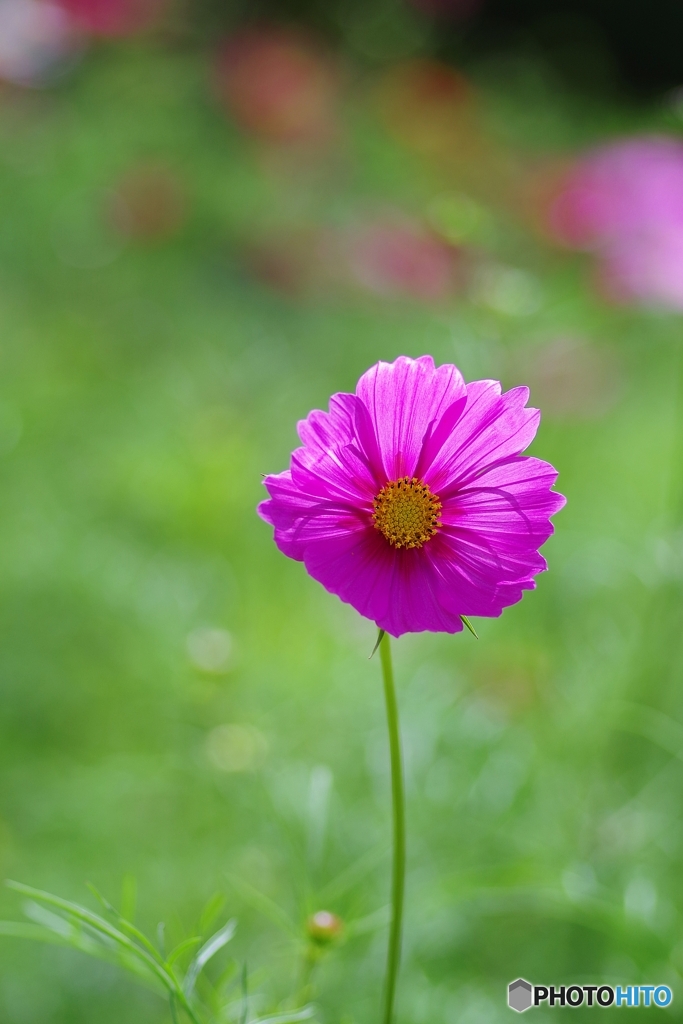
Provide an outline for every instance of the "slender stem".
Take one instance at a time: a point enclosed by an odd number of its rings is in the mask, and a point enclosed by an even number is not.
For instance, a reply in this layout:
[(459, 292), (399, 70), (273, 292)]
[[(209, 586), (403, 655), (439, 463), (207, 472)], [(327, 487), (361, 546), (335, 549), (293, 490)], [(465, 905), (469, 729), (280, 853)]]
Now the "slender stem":
[(384, 687), (390, 750), (393, 818), (393, 849), (391, 895), (392, 912), (389, 939), (382, 1020), (383, 1024), (392, 1024), (393, 1019), (396, 985), (400, 959), (405, 879), (405, 802), (398, 711), (392, 665), (389, 635), (383, 634), (379, 644)]
[(295, 998), (294, 1010), (308, 1003), (312, 994), (312, 981), (313, 973), (316, 963), (315, 951), (309, 945), (303, 955), (301, 966), (299, 981)]

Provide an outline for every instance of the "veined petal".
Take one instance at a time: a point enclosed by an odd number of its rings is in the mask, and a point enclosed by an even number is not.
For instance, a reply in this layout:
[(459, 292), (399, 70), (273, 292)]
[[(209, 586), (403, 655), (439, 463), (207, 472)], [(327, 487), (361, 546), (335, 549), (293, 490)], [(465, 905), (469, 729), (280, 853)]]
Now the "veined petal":
[(355, 396), (347, 393), (336, 393), (330, 399), (328, 412), (317, 410), (311, 411), (306, 418), (298, 422), (297, 431), (303, 445), (325, 450), (351, 443), (355, 438), (354, 417), (357, 400)]
[(259, 505), (257, 510), (260, 517), (273, 526), (276, 544), (283, 553), (296, 560), (303, 561), (306, 549), (311, 543), (345, 537), (368, 529), (368, 517), (366, 513), (360, 513), (354, 505), (302, 491), (293, 480), (289, 470), (280, 474), (267, 476), (264, 483), (271, 497)]
[(444, 496), (469, 482), (490, 465), (519, 454), (533, 441), (541, 415), (538, 410), (524, 408), (529, 394), (527, 387), (518, 387), (502, 395), (500, 385), (497, 381), (478, 381), (467, 385), (467, 404), (450, 437), (443, 445), (424, 476), (425, 482), (435, 491)]
[(394, 480), (402, 476), (413, 476), (417, 466), (424, 438), (431, 423), (437, 419), (466, 392), (463, 378), (455, 366), (448, 364), (436, 368), (431, 355), (413, 359), (402, 356), (392, 363), (379, 362), (360, 378), (356, 392), (370, 414), (386, 479)]
[(557, 473), (551, 465), (539, 459), (523, 456), (518, 456), (503, 463), (497, 464), (477, 477), (475, 481), (461, 489), (454, 495), (445, 499), (441, 515), (443, 526), (452, 536), (454, 531), (467, 531), (478, 536), (499, 552), (522, 553), (538, 549), (554, 531), (549, 518), (565, 505), (564, 497), (550, 489), (557, 478)]
[(377, 490), (376, 484), (366, 463), (352, 445), (348, 444), (337, 448), (325, 450), (317, 448), (299, 448), (291, 456), (291, 472), (293, 481), (303, 492), (324, 498), (352, 502), (356, 507), (371, 510), (373, 497)]
[(535, 552), (529, 553), (522, 567), (514, 558), (510, 559), (475, 533), (464, 530), (443, 529), (424, 553), (430, 562), (437, 581), (437, 596), (444, 609), (455, 614), (494, 617), (500, 615), (503, 608), (520, 600), (524, 589), (533, 589), (535, 585), (533, 574), (545, 570), (545, 560)]
[(395, 564), (395, 552), (373, 526), (365, 526), (362, 530), (308, 545), (304, 557), (305, 566), (311, 576), (320, 582), (326, 589), (354, 607), (363, 615), (376, 622), (386, 617), (395, 599), (392, 586)]
[(425, 474), (445, 445), (452, 436), (458, 421), (462, 415), (467, 403), (467, 395), (465, 394), (450, 405), (440, 417), (435, 419), (430, 423), (424, 436), (418, 463), (414, 471), (416, 476), (421, 479)]
[(424, 548), (396, 551), (392, 587), (393, 599), (385, 615), (376, 619), (377, 625), (396, 637), (408, 632), (432, 631), (454, 633), (462, 631), (463, 625), (458, 612), (448, 608), (442, 600), (439, 575)]

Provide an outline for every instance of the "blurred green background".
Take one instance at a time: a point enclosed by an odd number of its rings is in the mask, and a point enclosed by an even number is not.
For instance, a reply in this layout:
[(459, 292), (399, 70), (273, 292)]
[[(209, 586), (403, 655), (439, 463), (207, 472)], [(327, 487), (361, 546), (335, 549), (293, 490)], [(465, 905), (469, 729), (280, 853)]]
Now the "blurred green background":
[[(286, 468), (298, 419), (354, 384), (369, 364), (404, 353), (455, 362), (469, 379), (490, 375), (510, 386), (529, 382), (544, 419), (532, 453), (556, 464), (568, 503), (545, 550), (551, 571), (499, 620), (477, 620), (479, 636), (415, 635), (393, 644), (407, 761), (409, 850), (405, 952), (399, 1000), (399, 1024), (491, 1024), (508, 1019), (506, 984), (520, 975), (538, 983), (671, 983), (676, 1000), (666, 1013), (679, 1020), (683, 961), (683, 696), (680, 685), (683, 560), (683, 410), (680, 319), (676, 314), (608, 305), (591, 284), (590, 259), (554, 249), (537, 228), (532, 183), (574, 152), (616, 134), (656, 130), (680, 135), (679, 101), (609, 85), (581, 89), (535, 53), (513, 48), (462, 60), (463, 108), (452, 80), (433, 125), (427, 107), (405, 113), (399, 68), (435, 53), (438, 30), (419, 10), (404, 9), (404, 32), (384, 54), (352, 34), (319, 47), (332, 72), (335, 127), (329, 139), (293, 144), (248, 129), (216, 97), (212, 36), (172, 27), (125, 39), (95, 41), (68, 74), (44, 88), (6, 83), (0, 91), (0, 872), (87, 904), (86, 879), (117, 903), (137, 885), (137, 922), (151, 933), (162, 919), (173, 942), (191, 933), (213, 894), (226, 894), (219, 922), (236, 915), (239, 931), (223, 957), (247, 962), (257, 1010), (286, 999), (299, 969), (300, 943), (259, 908), (249, 885), (281, 907), (301, 934), (308, 913), (327, 908), (347, 921), (346, 935), (319, 966), (316, 997), (320, 1022), (350, 1024), (376, 1021), (385, 949), (390, 827), (387, 750), (379, 664), (368, 659), (376, 631), (279, 553), (255, 511), (263, 474)], [(0, 1020), (15, 1024), (168, 1023), (169, 1006), (114, 968), (62, 950), (0, 937)], [(455, 274), (442, 289), (335, 273), (357, 232), (374, 219), (428, 234)], [(0, 917), (20, 919), (21, 902), (3, 890)], [(539, 1022), (563, 1011), (538, 1009)]]

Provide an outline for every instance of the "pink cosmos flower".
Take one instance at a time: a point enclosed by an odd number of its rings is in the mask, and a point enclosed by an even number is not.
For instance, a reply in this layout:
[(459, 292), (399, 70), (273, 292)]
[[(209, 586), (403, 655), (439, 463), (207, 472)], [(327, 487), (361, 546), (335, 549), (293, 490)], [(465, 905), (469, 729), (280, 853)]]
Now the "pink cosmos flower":
[(618, 142), (598, 149), (584, 157), (571, 169), (548, 212), (551, 231), (562, 243), (571, 247), (596, 250), (599, 258), (598, 278), (603, 291), (614, 300), (654, 303), (676, 309), (683, 310), (683, 142), (663, 136), (647, 136)]
[(646, 136), (621, 141), (599, 148), (587, 155), (570, 170), (561, 192), (550, 209), (550, 221), (555, 233), (565, 244), (579, 248), (594, 248), (650, 230), (657, 230), (673, 223), (683, 231), (683, 142), (663, 136)]
[(37, 87), (48, 84), (72, 63), (82, 48), (82, 42), (74, 24), (62, 8), (50, 0), (0, 0), (0, 79), (22, 86)]
[(276, 544), (285, 555), (303, 562), (311, 576), (393, 636), (425, 630), (455, 633), (462, 629), (461, 615), (496, 616), (535, 585), (534, 576), (548, 567), (538, 550), (553, 531), (549, 518), (565, 504), (564, 496), (550, 490), (558, 474), (549, 463), (521, 455), (536, 434), (540, 413), (525, 407), (529, 390), (521, 386), (501, 395), (500, 383), (487, 379), (466, 384), (455, 365), (436, 366), (431, 356), (377, 363), (360, 378), (355, 394), (334, 394), (327, 413), (315, 409), (297, 427), (303, 446), (292, 453), (290, 470), (264, 478), (270, 497), (259, 506), (259, 515), (274, 527)]

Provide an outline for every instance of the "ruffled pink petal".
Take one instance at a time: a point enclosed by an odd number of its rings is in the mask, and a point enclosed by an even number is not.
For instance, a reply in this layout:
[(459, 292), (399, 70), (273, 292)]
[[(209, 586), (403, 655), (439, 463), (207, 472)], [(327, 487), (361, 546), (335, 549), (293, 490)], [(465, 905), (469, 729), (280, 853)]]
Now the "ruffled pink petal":
[(433, 422), (466, 393), (463, 378), (455, 366), (448, 364), (436, 368), (431, 356), (423, 356), (417, 359), (400, 357), (392, 363), (378, 362), (359, 379), (356, 393), (369, 412), (378, 446), (386, 481), (414, 475), (426, 433)]
[(430, 424), (424, 438), (414, 475), (421, 479), (450, 439), (461, 416), (467, 404), (467, 395), (465, 394), (449, 406), (441, 416), (434, 419)]
[(316, 448), (298, 448), (291, 456), (291, 473), (293, 482), (305, 493), (325, 498), (349, 502), (359, 509), (367, 509), (372, 512), (372, 500), (378, 489), (367, 464), (353, 445), (347, 445), (337, 448), (331, 448), (326, 451)]
[(532, 575), (545, 569), (547, 564), (537, 553), (528, 555), (523, 578), (507, 578), (507, 568), (513, 568), (498, 551), (475, 533), (443, 529), (422, 550), (430, 563), (434, 578), (437, 599), (445, 612), (458, 615), (494, 617), (499, 616), (504, 608), (520, 600), (524, 589), (532, 589), (536, 586)]
[(307, 546), (304, 561), (307, 571), (329, 591), (351, 605), (364, 616), (376, 622), (387, 615), (395, 599), (391, 584), (395, 566), (394, 551), (377, 530), (370, 525), (361, 530), (329, 539), (322, 543), (312, 543)]
[(564, 506), (566, 498), (550, 489), (557, 478), (557, 471), (546, 462), (535, 458), (520, 456), (494, 466), (477, 477), (476, 481), (459, 490), (457, 494), (445, 500), (441, 515), (443, 526), (449, 536), (454, 537), (462, 534), (475, 535), (500, 557), (500, 574), (509, 579), (518, 579), (527, 573), (525, 560), (541, 546), (554, 531), (549, 518)]
[(418, 549), (398, 551), (392, 548), (374, 528), (368, 527), (366, 531), (320, 543), (312, 543), (307, 547), (304, 560), (308, 572), (325, 587), (396, 638), (406, 632), (423, 630), (458, 632), (463, 628), (459, 616), (447, 613), (439, 601), (433, 571)]
[(538, 410), (524, 408), (529, 395), (528, 388), (519, 387), (502, 394), (500, 384), (495, 381), (484, 380), (467, 384), (467, 403), (451, 434), (423, 475), (424, 482), (442, 498), (467, 484), (490, 465), (520, 454), (533, 441), (541, 415)]
[(426, 547), (421, 549), (403, 550), (395, 552), (394, 574), (392, 585), (393, 600), (385, 615), (375, 618), (377, 625), (396, 637), (408, 632), (419, 632), (426, 631), (456, 633), (461, 631), (463, 626), (459, 611), (444, 604), (441, 592), (441, 584), (438, 569), (427, 556)]
[(271, 497), (259, 505), (257, 510), (260, 517), (274, 527), (275, 542), (283, 553), (296, 560), (303, 561), (307, 547), (313, 543), (325, 543), (340, 538), (346, 538), (368, 529), (368, 512), (360, 510), (353, 504), (303, 491), (293, 480), (289, 470), (280, 474), (267, 476), (264, 483)]
[(357, 399), (353, 394), (339, 393), (332, 396), (329, 403), (329, 412), (314, 409), (305, 419), (298, 422), (297, 431), (303, 445), (310, 447), (316, 447), (325, 450), (332, 447), (351, 443), (355, 437), (354, 418)]

